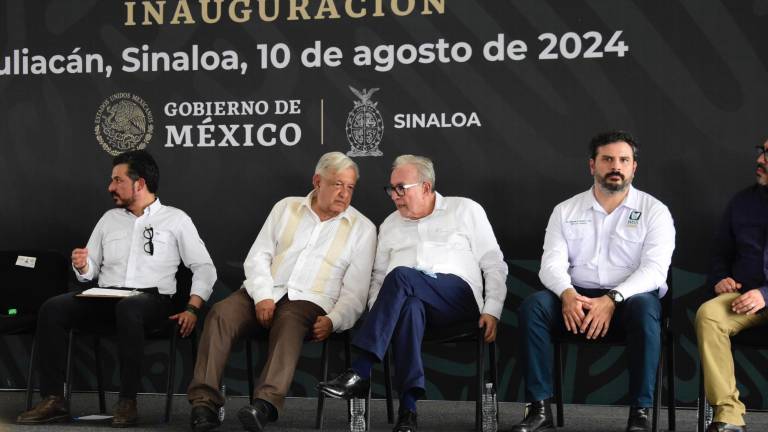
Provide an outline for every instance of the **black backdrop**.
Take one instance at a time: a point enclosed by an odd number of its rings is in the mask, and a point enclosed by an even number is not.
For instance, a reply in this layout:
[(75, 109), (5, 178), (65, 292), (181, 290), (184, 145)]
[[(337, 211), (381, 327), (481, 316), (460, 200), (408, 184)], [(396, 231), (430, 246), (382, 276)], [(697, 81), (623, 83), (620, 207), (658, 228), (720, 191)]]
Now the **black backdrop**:
[[(371, 97), (382, 120), (381, 157), (358, 157), (362, 175), (352, 203), (378, 225), (393, 208), (382, 191), (394, 156), (409, 152), (434, 158), (439, 192), (473, 198), (485, 207), (513, 273), (501, 333), (501, 398), (521, 401), (521, 372), (516, 360), (516, 306), (535, 286), (545, 224), (553, 205), (589, 187), (586, 142), (598, 131), (619, 128), (631, 131), (640, 139), (641, 151), (635, 185), (667, 203), (675, 219), (678, 235), (674, 261), (676, 328), (681, 335), (678, 353), (679, 400), (695, 400), (698, 365), (690, 320), (707, 293), (700, 288), (707, 269), (710, 239), (725, 203), (735, 191), (753, 182), (754, 146), (763, 142), (768, 86), (768, 44), (764, 43), (768, 21), (768, 1), (554, 1), (525, 0), (350, 2), (356, 11), (367, 6), (367, 16), (354, 18), (344, 11), (344, 1), (308, 1), (310, 19), (290, 20), (289, 1), (280, 1), (279, 17), (268, 22), (259, 18), (259, 1), (221, 1), (224, 13), (217, 23), (203, 24), (198, 1), (188, 2), (194, 24), (170, 23), (179, 0), (168, 0), (164, 22), (142, 25), (144, 10), (140, 2), (5, 0), (0, 7), (0, 247), (55, 249), (65, 253), (84, 244), (100, 215), (112, 206), (106, 190), (111, 157), (96, 138), (97, 110), (123, 92), (137, 97), (151, 110), (153, 132), (146, 146), (161, 164), (161, 199), (191, 214), (221, 274), (213, 300), (238, 287), (242, 277), (241, 263), (273, 203), (284, 196), (307, 194), (315, 161), (324, 151), (350, 151), (345, 125), (357, 99), (350, 89), (379, 89)], [(601, 350), (571, 349), (566, 360), (572, 377), (566, 382), (566, 397), (574, 402), (622, 402), (628, 380), (620, 349)], [(233, 51), (248, 70), (130, 71), (131, 61), (123, 58), (125, 49), (146, 44), (149, 52)], [(441, 40), (473, 49), (469, 61), (395, 63), (388, 71), (355, 61), (355, 49), (435, 43)], [(458, 398), (468, 393), (468, 357), (452, 348), (426, 353), (430, 397)], [(197, 101), (266, 101), (271, 108), (263, 115), (170, 116), (171, 104)], [(5, 387), (23, 386), (23, 366), (28, 350), (28, 340), (4, 337), (0, 369)], [(741, 376), (743, 393), (752, 407), (765, 405), (764, 355), (748, 351), (736, 358), (752, 374)], [(244, 125), (274, 124), (278, 130), (291, 122), (302, 132), (297, 144), (245, 145)], [(396, 119), (407, 113), (475, 115), (478, 121), (468, 126), (399, 128)], [(524, 60), (491, 61), (483, 56), (483, 45), (501, 35), (507, 40), (524, 40), (528, 49)], [(315, 43), (338, 47), (343, 56), (338, 66), (313, 67), (301, 61), (301, 52)], [(313, 394), (318, 347), (309, 346), (300, 366), (293, 394)], [(56, 57), (73, 55), (100, 54), (106, 67), (100, 72), (78, 73), (76, 62), (60, 61), (74, 72), (55, 73)], [(238, 349), (228, 372), (232, 392), (244, 392), (244, 361)], [(286, 68), (262, 67), (262, 44), (279, 53), (292, 53)], [(43, 74), (14, 72), (15, 54), (31, 63), (40, 55), (48, 70)], [(300, 114), (283, 115), (274, 112), (276, 100), (299, 100)], [(150, 363), (146, 389), (162, 388), (161, 363)], [(227, 9), (247, 5), (253, 12), (244, 24), (229, 18)], [(555, 40), (556, 59), (539, 59), (550, 38)], [(224, 139), (221, 127), (237, 127), (237, 145)], [(585, 53), (596, 39), (601, 58), (585, 58)], [(192, 366), (187, 363), (177, 385), (183, 392)], [(413, 2), (413, 11), (398, 17), (390, 4), (403, 11)], [(136, 25), (127, 25), (129, 8), (134, 7)], [(340, 18), (330, 18), (329, 3), (336, 4)], [(188, 125), (189, 139), (172, 138)], [(212, 139), (199, 136), (212, 125)], [(90, 353), (77, 352), (86, 364)], [(383, 17), (374, 13), (381, 2)]]

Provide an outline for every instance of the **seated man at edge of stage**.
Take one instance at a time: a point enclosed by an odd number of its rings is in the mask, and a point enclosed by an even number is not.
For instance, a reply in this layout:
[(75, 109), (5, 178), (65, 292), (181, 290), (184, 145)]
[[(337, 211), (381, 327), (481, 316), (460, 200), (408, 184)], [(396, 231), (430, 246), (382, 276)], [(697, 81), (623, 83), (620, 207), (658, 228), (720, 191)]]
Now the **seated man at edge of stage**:
[(741, 191), (732, 198), (726, 210), (715, 239), (711, 269), (706, 286), (713, 288), (716, 297), (702, 304), (697, 313), (695, 322), (707, 400), (714, 408), (713, 423), (709, 425), (707, 432), (737, 432), (746, 431), (744, 418), (745, 406), (739, 399), (736, 383), (730, 337), (745, 329), (768, 323), (768, 315), (764, 312), (768, 293), (767, 261), (766, 248), (768, 221), (768, 156), (768, 140), (762, 145), (757, 147), (756, 183)]
[(512, 432), (554, 431), (551, 407), (553, 358), (552, 335), (567, 331), (591, 340), (615, 333), (626, 336), (629, 367), (629, 397), (631, 402), (626, 431), (650, 431), (649, 407), (653, 404), (656, 373), (660, 354), (660, 327), (661, 309), (660, 298), (667, 292), (666, 279), (675, 244), (675, 230), (672, 217), (666, 206), (650, 195), (631, 186), (637, 167), (638, 143), (626, 132), (616, 131), (597, 135), (591, 140), (589, 166), (594, 183), (591, 188), (559, 204), (554, 208), (546, 229), (539, 277), (546, 289), (530, 295), (521, 305), (519, 315), (522, 363), (525, 376), (525, 398), (529, 403), (524, 420), (511, 428)]
[(376, 244), (376, 230), (374, 224), (350, 204), (359, 175), (357, 163), (342, 153), (332, 152), (323, 155), (317, 163), (312, 181), (313, 190), (305, 197), (287, 197), (275, 204), (261, 229), (244, 262), (245, 280), (241, 288), (213, 306), (206, 319), (193, 378), (188, 390), (188, 397), (191, 404), (191, 428), (197, 432), (206, 431), (221, 425), (216, 412), (226, 402), (219, 390), (222, 374), (233, 343), (257, 332), (268, 332), (267, 360), (253, 393), (253, 404), (239, 410), (238, 417), (246, 431), (261, 431), (283, 411), (285, 397), (289, 390), (305, 339), (323, 341), (335, 331), (340, 332), (352, 327), (365, 309)]
[(415, 431), (417, 427), (416, 401), (425, 394), (424, 370), (421, 355), (421, 345), (425, 327), (439, 327), (462, 321), (476, 320), (479, 327), (485, 327), (484, 337), (487, 342), (495, 340), (497, 323), (502, 311), (506, 292), (507, 267), (486, 214), (479, 204), (467, 198), (445, 197), (435, 191), (435, 174), (432, 161), (421, 156), (403, 155), (395, 160), (386, 192), (393, 201), (397, 210), (388, 216), (381, 225), (369, 297), (370, 311), (352, 343), (362, 351), (350, 369), (334, 379), (318, 385), (319, 390), (328, 396), (340, 398), (365, 397), (368, 391), (372, 364), (382, 361), (391, 341), (393, 349), (396, 383), (400, 397), (399, 415), (394, 431), (402, 432)]
[[(187, 336), (195, 327), (198, 311), (210, 295), (217, 276), (212, 260), (190, 217), (181, 210), (162, 204), (157, 194), (159, 183), (159, 168), (150, 154), (142, 149), (123, 153), (114, 158), (111, 179), (108, 188), (117, 208), (107, 211), (98, 222), (85, 248), (73, 249), (72, 265), (79, 282), (98, 280), (99, 287), (128, 287), (136, 289), (140, 294), (118, 299), (76, 297), (74, 291), (50, 298), (40, 307), (36, 333), (39, 349), (37, 356), (40, 375), (40, 392), (43, 400), (32, 409), (19, 415), (16, 422), (20, 424), (38, 424), (70, 420), (69, 402), (64, 399), (65, 362), (68, 331), (72, 328), (115, 328), (118, 339), (118, 355), (120, 366), (120, 392), (111, 423), (113, 427), (134, 426), (138, 420), (136, 397), (141, 377), (145, 332), (164, 326), (169, 318), (178, 322), (181, 336)], [(172, 311), (171, 297), (176, 291), (176, 273), (181, 262), (193, 271), (191, 293), (185, 312)]]

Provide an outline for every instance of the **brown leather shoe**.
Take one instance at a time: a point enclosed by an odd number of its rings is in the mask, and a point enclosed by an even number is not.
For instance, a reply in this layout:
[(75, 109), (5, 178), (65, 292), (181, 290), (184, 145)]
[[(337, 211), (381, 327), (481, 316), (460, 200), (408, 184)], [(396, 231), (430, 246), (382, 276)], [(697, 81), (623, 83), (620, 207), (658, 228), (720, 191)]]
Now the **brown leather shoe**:
[(22, 413), (17, 418), (16, 422), (19, 424), (29, 424), (27, 425), (61, 422), (65, 422), (71, 420), (67, 401), (62, 396), (47, 396), (30, 410)]
[(115, 406), (113, 410), (113, 417), (111, 425), (113, 427), (119, 428), (126, 427), (131, 427), (136, 425), (138, 421), (137, 403), (136, 400), (120, 398)]

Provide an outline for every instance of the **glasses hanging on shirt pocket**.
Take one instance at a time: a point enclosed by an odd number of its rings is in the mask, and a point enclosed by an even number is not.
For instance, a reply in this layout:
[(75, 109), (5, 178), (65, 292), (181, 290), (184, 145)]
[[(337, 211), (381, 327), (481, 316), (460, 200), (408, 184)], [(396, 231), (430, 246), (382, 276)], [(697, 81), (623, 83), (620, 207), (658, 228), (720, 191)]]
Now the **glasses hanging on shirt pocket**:
[(144, 245), (144, 251), (150, 255), (154, 256), (154, 245), (153, 241), (154, 233), (152, 226), (148, 226), (144, 228), (143, 237), (148, 240)]

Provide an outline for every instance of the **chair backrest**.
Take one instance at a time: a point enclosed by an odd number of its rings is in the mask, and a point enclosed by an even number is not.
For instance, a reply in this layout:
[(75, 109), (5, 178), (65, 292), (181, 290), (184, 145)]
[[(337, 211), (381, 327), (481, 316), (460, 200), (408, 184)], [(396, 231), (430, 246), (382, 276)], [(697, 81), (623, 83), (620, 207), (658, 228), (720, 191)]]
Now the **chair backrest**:
[(22, 316), (36, 313), (42, 303), (49, 298), (67, 291), (71, 273), (69, 261), (64, 255), (55, 251), (23, 250), (0, 251), (0, 314), (6, 315), (10, 309), (15, 309), (18, 316)]

